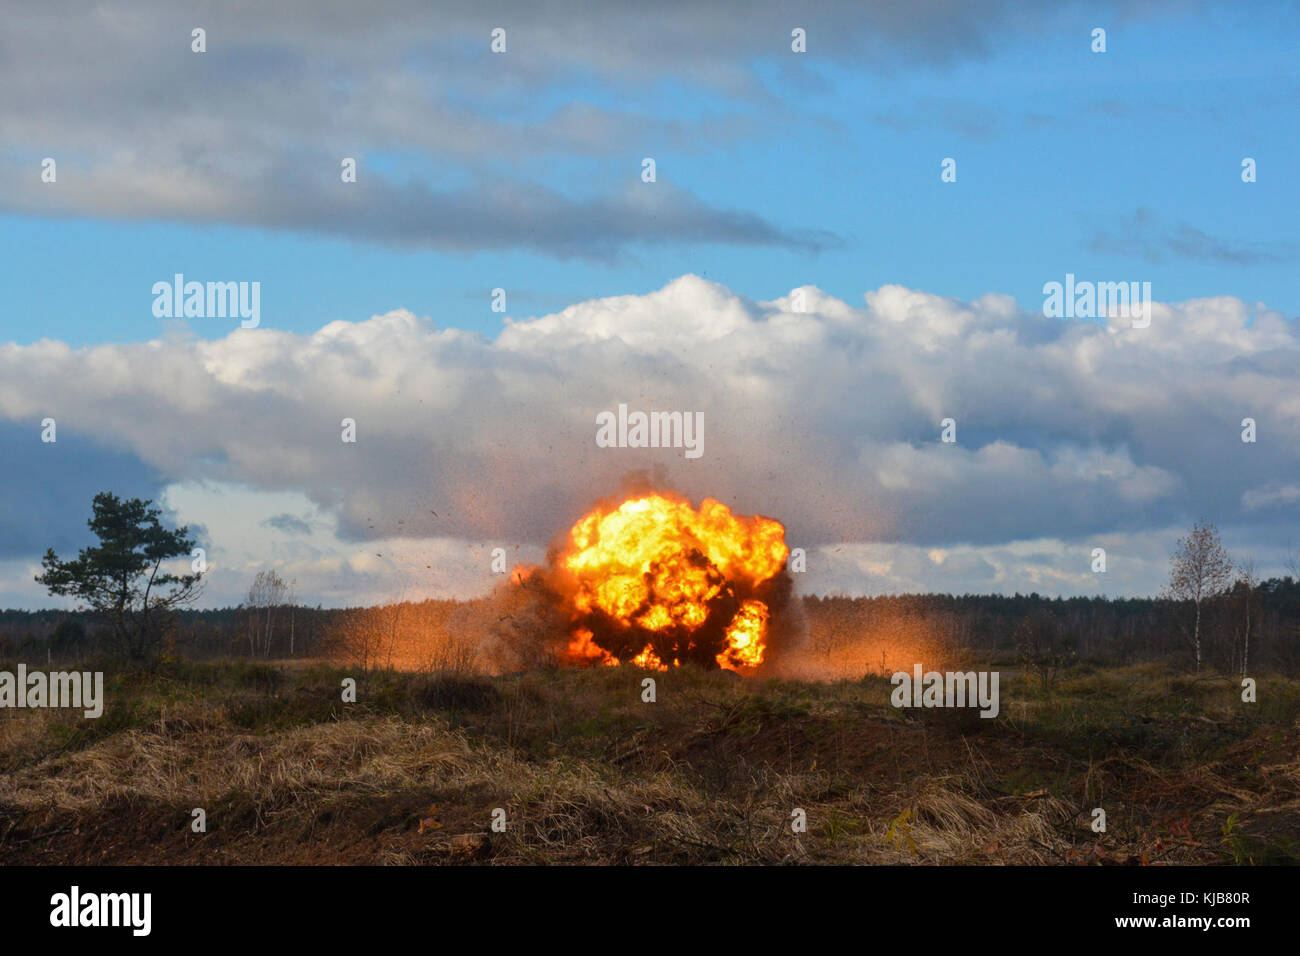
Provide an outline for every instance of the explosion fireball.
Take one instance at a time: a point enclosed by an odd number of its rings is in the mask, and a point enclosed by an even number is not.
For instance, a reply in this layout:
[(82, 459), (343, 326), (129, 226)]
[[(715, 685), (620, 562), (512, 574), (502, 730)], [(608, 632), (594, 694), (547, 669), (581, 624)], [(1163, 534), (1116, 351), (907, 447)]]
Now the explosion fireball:
[(660, 670), (690, 662), (706, 667), (750, 672), (764, 661), (772, 607), (789, 596), (789, 577), (783, 573), (789, 552), (782, 523), (761, 516), (739, 517), (717, 500), (705, 499), (697, 512), (687, 501), (652, 492), (592, 510), (574, 525), (555, 562), (570, 619), (572, 637), (566, 651), (571, 662), (614, 666), (625, 662)]

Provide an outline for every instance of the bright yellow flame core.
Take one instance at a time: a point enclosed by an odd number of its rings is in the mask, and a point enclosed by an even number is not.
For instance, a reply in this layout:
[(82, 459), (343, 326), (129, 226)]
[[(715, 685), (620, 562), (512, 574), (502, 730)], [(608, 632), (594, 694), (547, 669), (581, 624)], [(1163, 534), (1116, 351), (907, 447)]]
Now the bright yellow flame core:
[[(756, 586), (778, 574), (789, 555), (782, 524), (769, 518), (736, 516), (723, 503), (707, 498), (696, 512), (688, 502), (654, 494), (627, 499), (612, 510), (596, 508), (573, 526), (563, 565), (578, 583), (572, 602), (579, 613), (603, 612), (613, 618), (655, 632), (696, 629), (708, 619), (709, 603), (733, 583)], [(717, 656), (718, 665), (734, 669), (757, 666), (763, 659), (769, 610), (761, 600), (746, 600), (727, 629), (727, 648)], [(603, 652), (591, 639), (590, 631), (578, 631), (570, 645), (570, 655), (586, 659), (598, 658)], [(648, 644), (631, 662), (647, 667), (666, 668)]]
[(733, 669), (740, 666), (756, 666), (762, 662), (764, 650), (763, 640), (769, 616), (768, 609), (762, 601), (748, 600), (742, 606), (727, 631), (727, 648), (716, 658), (721, 667)]

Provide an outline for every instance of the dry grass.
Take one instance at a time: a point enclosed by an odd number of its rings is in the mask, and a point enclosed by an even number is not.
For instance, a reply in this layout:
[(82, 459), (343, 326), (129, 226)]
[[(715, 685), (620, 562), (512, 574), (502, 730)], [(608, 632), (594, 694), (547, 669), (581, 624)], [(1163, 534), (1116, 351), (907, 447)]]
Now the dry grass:
[(470, 750), (462, 737), (429, 723), (413, 724), (391, 717), (311, 725), (271, 735), (249, 735), (209, 729), (180, 733), (162, 727), (126, 731), (81, 751), (58, 756), (6, 777), (0, 797), (23, 811), (42, 809), (85, 811), (126, 799), (140, 799), (198, 807), (214, 805), (233, 794), (245, 795), (261, 808), (307, 809), (334, 794), (372, 796), (427, 785), (467, 762)]
[[(283, 674), (260, 667), (212, 665), (121, 678), (99, 727), (48, 711), (6, 713), (0, 720), (0, 862), (277, 863), (967, 863), (1294, 862), (1300, 826), (1299, 688), (1269, 681), (1253, 711), (1233, 702), (1232, 689), (1144, 669), (1073, 675), (1050, 697), (1009, 679), (1003, 689), (1004, 715), (991, 722), (889, 708), (887, 683), (876, 679), (828, 684), (747, 681), (727, 675), (684, 672), (660, 676), (658, 702), (643, 704), (638, 671), (541, 672), (497, 678), (379, 672), (360, 676), (361, 703), (343, 706), (337, 698), (341, 670), (299, 667)], [(1107, 833), (1096, 834), (1087, 826), (1097, 805), (1107, 809)], [(190, 831), (195, 806), (207, 812), (208, 832)], [(489, 830), (495, 808), (506, 812), (506, 832)], [(807, 815), (806, 833), (790, 827), (796, 807)]]

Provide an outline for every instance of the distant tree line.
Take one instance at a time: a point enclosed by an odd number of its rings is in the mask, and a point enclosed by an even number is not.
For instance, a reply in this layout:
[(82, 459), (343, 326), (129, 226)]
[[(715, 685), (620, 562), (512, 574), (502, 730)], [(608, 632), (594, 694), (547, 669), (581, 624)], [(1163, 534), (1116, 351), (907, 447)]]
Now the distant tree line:
[[(905, 616), (926, 622), (932, 633), (952, 646), (968, 648), (987, 655), (1052, 657), (1063, 656), (1086, 662), (1107, 665), (1154, 661), (1188, 663), (1188, 619), (1195, 613), (1194, 602), (1169, 598), (1047, 597), (1034, 593), (1010, 595), (949, 595), (919, 594), (869, 598), (805, 597), (811, 623), (829, 617), (862, 624)], [(1201, 627), (1203, 666), (1238, 674), (1245, 665), (1254, 670), (1300, 675), (1300, 581), (1289, 577), (1269, 579), (1250, 586), (1238, 580), (1221, 594), (1203, 602)]]
[[(803, 600), (812, 641), (825, 647), (859, 640), (863, 634), (887, 634), (900, 621), (949, 647), (966, 649), (980, 657), (1020, 662), (1046, 673), (1075, 661), (1109, 666), (1157, 660), (1191, 668), (1187, 637), (1195, 611), (1194, 602), (1169, 598), (1047, 597), (1032, 593), (1007, 596), (918, 594), (859, 598), (806, 596)], [(410, 659), (426, 637), (430, 643), (467, 628), (457, 624), (485, 619), (481, 602), (448, 600), (393, 604), (374, 608), (326, 609), (298, 605), (252, 606), (173, 612), (161, 652), (191, 659), (246, 657), (281, 660), (342, 653), (366, 666)], [(1300, 677), (1300, 581), (1288, 576), (1250, 584), (1239, 579), (1223, 592), (1201, 603), (1202, 666), (1228, 673), (1276, 672)], [(117, 651), (111, 628), (91, 612), (0, 610), (0, 660), (69, 660)]]
[[(245, 604), (221, 609), (173, 611), (166, 621), (158, 654), (194, 660), (245, 658), (284, 660), (343, 655), (365, 666), (383, 666), (410, 655), (423, 636), (446, 631), (448, 619), (459, 609), (471, 607), (478, 602), (427, 601), (362, 608), (325, 609), (294, 604)], [(97, 611), (0, 610), (0, 661), (71, 661), (124, 656), (111, 626)]]
[[(52, 594), (75, 598), (84, 611), (0, 611), (0, 660), (74, 660), (102, 654), (151, 662), (163, 655), (193, 658), (259, 657), (267, 660), (337, 655), (363, 666), (468, 667), (481, 652), (488, 658), (556, 625), (486, 600), (403, 602), (380, 607), (324, 610), (299, 606), (293, 585), (272, 568), (257, 572), (240, 607), (203, 611), (189, 608), (199, 592), (206, 561), (185, 528), (167, 529), (151, 501), (96, 494), (89, 526), (99, 542), (67, 560), (48, 550), (37, 578)], [(1169, 585), (1158, 598), (1130, 598), (920, 594), (869, 598), (805, 597), (804, 608), (812, 650), (830, 657), (849, 644), (862, 668), (885, 669), (890, 655), (913, 654), (925, 646), (944, 654), (975, 653), (988, 659), (1013, 658), (1049, 686), (1061, 670), (1077, 660), (1105, 665), (1164, 660), (1230, 673), (1271, 672), (1300, 675), (1300, 583), (1295, 575), (1258, 581), (1251, 562), (1233, 563), (1212, 524), (1197, 522), (1172, 555)]]

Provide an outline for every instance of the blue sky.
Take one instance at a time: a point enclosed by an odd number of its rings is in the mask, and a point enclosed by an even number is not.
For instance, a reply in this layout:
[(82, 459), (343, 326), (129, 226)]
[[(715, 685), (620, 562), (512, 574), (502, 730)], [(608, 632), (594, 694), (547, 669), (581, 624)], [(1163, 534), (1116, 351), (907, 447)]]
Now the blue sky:
[[(1296, 9), (1290, 6), (1157, 8), (1146, 15), (1078, 10), (990, 28), (986, 52), (949, 64), (873, 63), (819, 55), (816, 31), (796, 69), (790, 52), (738, 51), (738, 63), (751, 70), (757, 87), (738, 95), (670, 75), (614, 85), (582, 69), (560, 70), (554, 84), (528, 100), (465, 101), (466, 109), (507, 125), (540, 122), (569, 102), (731, 131), (696, 144), (651, 130), (592, 155), (569, 148), (536, 157), (446, 157), (416, 150), (358, 149), (362, 176), (418, 177), (434, 184), (465, 182), (495, 171), (578, 198), (603, 190), (672, 184), (718, 208), (756, 214), (779, 229), (830, 233), (825, 250), (682, 240), (611, 248), (607, 261), (556, 255), (526, 248), (450, 251), (205, 221), (191, 224), (34, 210), (0, 219), (0, 278), (7, 293), (0, 319), (0, 337), (25, 344), (47, 336), (78, 344), (149, 340), (165, 331), (149, 310), (151, 284), (178, 271), (197, 278), (254, 277), (262, 283), (264, 325), (301, 332), (402, 306), (444, 324), (496, 335), (502, 318), (488, 309), (489, 289), (506, 287), (512, 316), (540, 315), (592, 296), (648, 292), (689, 271), (762, 301), (810, 283), (849, 301), (884, 283), (897, 283), (967, 300), (989, 291), (1011, 294), (1027, 309), (1042, 303), (1041, 285), (1064, 274), (1148, 279), (1162, 301), (1227, 294), (1297, 313), (1295, 210), (1300, 209)], [(6, 157), (31, 163), (49, 151), (44, 143), (7, 142)], [(939, 183), (939, 161), (948, 155), (958, 160), (958, 182)], [(640, 184), (641, 157), (655, 157), (660, 184)], [(1245, 155), (1258, 162), (1258, 182), (1242, 184), (1239, 164)], [(192, 332), (212, 338), (227, 334), (227, 325), (196, 321)], [(1090, 29), (1107, 27), (1107, 53), (1090, 52)], [(1202, 233), (1190, 247), (1169, 248), (1182, 229)], [(275, 188), (294, 191), (290, 177)]]
[[(155, 498), (199, 530), (214, 559), (207, 604), (235, 603), (255, 571), (271, 566), (298, 580), (303, 598), (338, 604), (482, 592), (486, 552), (498, 543), (539, 560), (549, 539), (630, 472), (659, 470), (681, 491), (779, 517), (810, 551), (809, 589), (853, 593), (912, 590), (1151, 594), (1162, 585), (1170, 544), (1193, 519), (1216, 520), (1231, 547), (1276, 574), (1299, 548), (1300, 355), (1297, 212), (1300, 208), (1300, 14), (1294, 5), (1158, 2), (1046, 5), (989, 0), (799, 5), (680, 4), (587, 6), (387, 0), (362, 8), (339, 0), (238, 9), (215, 3), (103, 3), (81, 17), (59, 0), (13, 12), (0, 55), (0, 446), (10, 467), (0, 479), (0, 607), (46, 604), (30, 577), (44, 545), (83, 545), (88, 498), (100, 486)], [(706, 412), (710, 452), (700, 462), (624, 449), (593, 457), (592, 416), (621, 402)], [(1044, 319), (1042, 286), (1070, 273), (1082, 280), (1151, 282), (1156, 320), (1146, 335), (1105, 318)], [(151, 287), (178, 272), (190, 280), (260, 282), (260, 328), (242, 331), (231, 318), (157, 319)], [(1113, 551), (1112, 574), (1091, 575), (1086, 558), (1100, 541)], [(940, 417), (960, 422), (956, 448), (934, 446)], [(361, 421), (358, 452), (340, 446), (337, 421)], [(44, 417), (59, 420), (58, 445), (38, 443)], [(1243, 417), (1260, 421), (1258, 444), (1238, 440)], [(341, 158), (358, 159), (357, 183), (340, 181)], [(494, 26), (508, 30), (507, 53), (488, 50)], [(790, 51), (791, 28), (807, 29), (807, 53)], [(42, 158), (57, 159), (57, 181), (41, 182)], [(956, 159), (957, 182), (940, 182), (940, 162)], [(642, 158), (655, 159), (657, 182), (641, 182)], [(505, 316), (489, 308), (496, 287), (509, 297)], [(1106, 53), (1091, 52), (1093, 28), (1106, 29)], [(206, 29), (206, 52), (191, 50), (193, 27)], [(1242, 182), (1243, 157), (1257, 163), (1257, 182)]]

